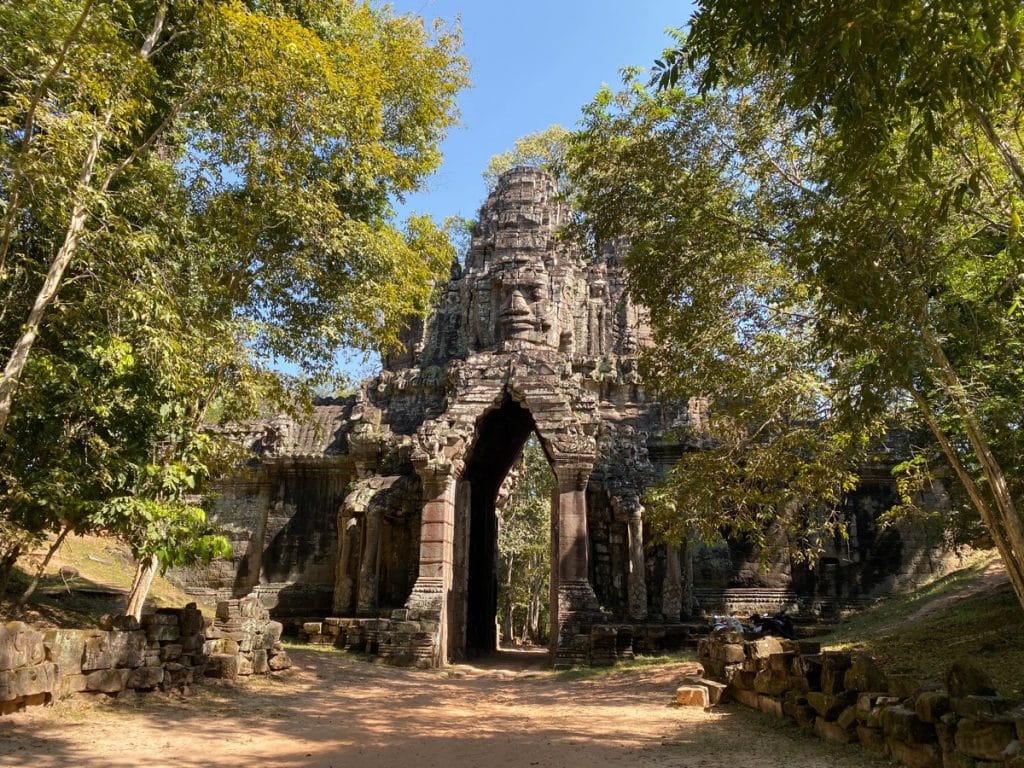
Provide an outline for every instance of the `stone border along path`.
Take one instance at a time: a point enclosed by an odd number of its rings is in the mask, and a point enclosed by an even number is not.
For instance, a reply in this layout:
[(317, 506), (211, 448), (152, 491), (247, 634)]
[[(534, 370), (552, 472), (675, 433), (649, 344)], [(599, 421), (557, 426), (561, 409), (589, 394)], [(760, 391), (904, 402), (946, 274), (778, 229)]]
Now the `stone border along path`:
[(885, 765), (854, 748), (824, 743), (791, 727), (731, 703), (709, 713), (671, 705), (678, 681), (689, 670), (683, 665), (634, 670), (572, 681), (535, 669), (488, 670), (463, 666), (441, 672), (389, 668), (352, 660), (339, 653), (300, 649), (291, 651), (295, 667), (273, 679), (237, 684), (210, 682), (189, 699), (166, 694), (135, 698), (73, 700), (18, 713), (0, 721), (0, 766), (73, 766), (77, 768), (267, 766), (411, 768), (566, 766), (652, 768), (763, 768), (766, 764), (788, 768), (862, 768)]

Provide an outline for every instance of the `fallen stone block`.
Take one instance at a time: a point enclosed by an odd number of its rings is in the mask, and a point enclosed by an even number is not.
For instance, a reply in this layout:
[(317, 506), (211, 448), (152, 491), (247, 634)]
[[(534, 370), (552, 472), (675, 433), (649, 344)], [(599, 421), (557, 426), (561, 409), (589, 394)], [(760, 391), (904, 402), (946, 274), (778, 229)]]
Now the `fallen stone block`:
[(934, 725), (922, 721), (914, 710), (902, 705), (885, 707), (880, 717), (881, 725), (891, 746), (891, 742), (896, 741), (904, 743), (924, 743), (938, 741)]
[(237, 678), (238, 674), (238, 654), (229, 654), (213, 653), (208, 658), (204, 676), (229, 680), (233, 680)]
[(77, 693), (86, 691), (88, 687), (87, 676), (80, 673), (66, 675), (60, 674), (55, 693), (58, 698), (65, 698)]
[(888, 684), (888, 690), (890, 694), (900, 699), (905, 699), (913, 695), (922, 685), (921, 681), (917, 676), (904, 673), (894, 673), (887, 676)]
[(687, 707), (699, 707), (705, 710), (711, 707), (708, 691), (705, 687), (697, 685), (681, 685), (676, 689), (675, 698), (675, 703), (680, 706)]
[(850, 743), (855, 740), (856, 735), (853, 729), (847, 729), (842, 727), (836, 722), (829, 721), (822, 717), (817, 717), (814, 722), (814, 732), (821, 738), (825, 740), (841, 743)]
[(164, 669), (161, 667), (146, 667), (144, 666), (131, 670), (126, 685), (128, 689), (147, 690), (154, 689), (162, 683), (164, 679)]
[(130, 668), (138, 667), (144, 665), (147, 640), (146, 633), (139, 631), (115, 631), (108, 634), (108, 648), (113, 657), (115, 662), (114, 666)]
[(113, 694), (118, 693), (126, 687), (131, 670), (122, 668), (120, 669), (102, 669), (91, 672), (86, 675), (86, 690), (94, 692), (100, 692)]
[(856, 694), (845, 693), (837, 695), (814, 691), (807, 693), (808, 704), (825, 720), (833, 721), (849, 706), (856, 701)]
[(868, 653), (859, 653), (854, 656), (850, 667), (845, 673), (843, 683), (849, 690), (864, 691), (873, 691), (886, 690), (888, 686), (887, 678), (875, 659)]
[(950, 700), (948, 695), (944, 690), (923, 692), (916, 697), (914, 708), (921, 720), (928, 723), (938, 723), (943, 715), (950, 711)]
[(873, 728), (862, 725), (858, 725), (855, 729), (858, 741), (865, 750), (875, 755), (882, 757), (888, 757), (890, 753), (889, 747), (885, 740), (883, 731), (879, 728)]
[(951, 700), (951, 708), (962, 717), (976, 719), (1000, 719), (1015, 708), (1018, 704), (1017, 700), (999, 696), (979, 695), (970, 695)]
[(766, 714), (770, 715), (782, 720), (785, 716), (783, 705), (783, 700), (774, 696), (763, 694), (758, 694), (758, 709)]
[(721, 702), (727, 692), (728, 686), (722, 683), (696, 675), (687, 675), (680, 682), (685, 685), (698, 685), (707, 689), (710, 706), (715, 706)]
[(1016, 733), (1013, 723), (1005, 722), (986, 722), (970, 719), (964, 719), (959, 722), (955, 735), (955, 741), (956, 749), (966, 755), (980, 760), (999, 761), (1003, 760), (1003, 754), (1012, 741), (1016, 741)]
[(268, 655), (266, 650), (258, 650), (253, 652), (252, 659), (252, 664), (253, 674), (264, 675), (269, 672)]
[(285, 651), (281, 651), (270, 656), (267, 660), (267, 665), (270, 669), (271, 672), (281, 672), (291, 668), (292, 664), (292, 660)]
[(889, 738), (888, 743), (891, 756), (909, 768), (943, 768), (943, 756), (935, 743), (919, 743), (913, 742), (909, 743)]
[(732, 689), (731, 694), (734, 699), (745, 706), (755, 709), (759, 709), (759, 699), (760, 695), (751, 690), (743, 689)]
[(193, 683), (193, 674), (192, 669), (177, 663), (171, 662), (164, 665), (164, 672), (163, 687), (167, 689), (184, 686)]

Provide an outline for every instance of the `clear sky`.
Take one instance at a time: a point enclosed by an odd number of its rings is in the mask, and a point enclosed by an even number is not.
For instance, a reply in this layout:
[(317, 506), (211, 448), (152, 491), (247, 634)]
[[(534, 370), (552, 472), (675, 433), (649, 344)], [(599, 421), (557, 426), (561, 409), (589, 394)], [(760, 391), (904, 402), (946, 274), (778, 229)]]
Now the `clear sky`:
[(515, 139), (557, 123), (571, 129), (578, 123), (581, 107), (590, 101), (602, 84), (618, 87), (621, 67), (635, 65), (649, 67), (669, 43), (665, 28), (684, 26), (692, 12), (692, 3), (675, 0), (513, 0), (391, 0), (395, 11), (413, 13), (428, 19), (460, 20), (464, 44), (463, 52), (469, 61), (472, 84), (459, 98), (462, 125), (453, 129), (443, 147), (443, 166), (428, 180), (425, 190), (410, 197), (400, 211), (401, 217), (409, 213), (429, 213), (439, 222), (452, 213), (473, 219), (487, 192), (481, 176), (491, 156), (512, 149)]

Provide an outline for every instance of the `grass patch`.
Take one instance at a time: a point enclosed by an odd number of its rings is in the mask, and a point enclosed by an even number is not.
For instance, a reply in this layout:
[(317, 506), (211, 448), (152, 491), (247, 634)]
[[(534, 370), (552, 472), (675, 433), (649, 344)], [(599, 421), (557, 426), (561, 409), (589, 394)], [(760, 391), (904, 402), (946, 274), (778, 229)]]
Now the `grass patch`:
[(611, 666), (577, 667), (553, 673), (556, 678), (563, 681), (574, 681), (598, 679), (627, 674), (634, 671), (654, 668), (665, 669), (670, 669), (677, 666), (692, 665), (697, 659), (695, 651), (689, 649), (669, 654), (646, 656), (637, 656), (632, 660), (619, 662)]
[(887, 671), (912, 674), (923, 681), (934, 680), (941, 682), (948, 667), (958, 659), (969, 658), (986, 670), (1002, 695), (1024, 696), (1024, 612), (1007, 582), (985, 587), (978, 581), (996, 558), (987, 554), (977, 558), (963, 569), (941, 578), (910, 595), (893, 598), (844, 620), (833, 632), (819, 638), (826, 649), (865, 651), (872, 654)]
[[(115, 539), (98, 536), (69, 536), (51, 560), (33, 597), (23, 609), (17, 610), (13, 603), (28, 584), (45, 551), (45, 544), (41, 551), (29, 554), (21, 559), (13, 572), (7, 595), (9, 601), (0, 611), (5, 618), (19, 618), (38, 625), (44, 624), (68, 627), (94, 627), (102, 614), (121, 613), (124, 609), (136, 566), (128, 547)], [(167, 579), (158, 575), (155, 579), (147, 599), (147, 608), (180, 607), (194, 601), (206, 616), (213, 616), (215, 606), (189, 595)], [(61, 575), (61, 570), (75, 575), (69, 577)]]

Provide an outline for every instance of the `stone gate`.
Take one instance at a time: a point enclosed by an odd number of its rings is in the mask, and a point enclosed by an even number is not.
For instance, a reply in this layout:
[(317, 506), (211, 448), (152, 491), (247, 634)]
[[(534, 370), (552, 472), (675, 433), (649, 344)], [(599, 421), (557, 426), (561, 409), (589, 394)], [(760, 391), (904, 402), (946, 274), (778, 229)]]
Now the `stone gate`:
[[(644, 311), (631, 302), (624, 285), (622, 255), (611, 245), (591, 259), (558, 235), (570, 212), (557, 198), (554, 180), (542, 171), (518, 168), (504, 175), (481, 209), (465, 265), (456, 264), (432, 314), (405, 329), (403, 352), (386, 358), (381, 374), (364, 382), (353, 397), (319, 402), (309, 420), (282, 418), (237, 427), (237, 434), (257, 455), (250, 473), (223, 482), (217, 517), (234, 531), (236, 559), (217, 564), (186, 586), (222, 597), (257, 592), (278, 617), (363, 617), (372, 636), (371, 649), (393, 660), (438, 665), (496, 649), (496, 496), (530, 433), (538, 435), (557, 482), (551, 509), (551, 628), (555, 664), (593, 661), (596, 636), (611, 644), (599, 653), (615, 657), (616, 631), (629, 638), (671, 638), (696, 588), (725, 593), (742, 570), (726, 550), (725, 576), (706, 584), (692, 578), (692, 561), (670, 546), (646, 546), (642, 493), (656, 475), (694, 445), (665, 435), (701, 435), (701, 413), (691, 404), (663, 405), (648, 399), (637, 369), (637, 352), (652, 342)], [(793, 575), (786, 569), (743, 585), (782, 605), (792, 598)], [(868, 565), (879, 534), (866, 522), (860, 535), (867, 545), (856, 561)], [(854, 577), (883, 572), (861, 566)], [(854, 587), (851, 596), (872, 587), (865, 581)], [(816, 583), (805, 579), (804, 591), (816, 591)]]

